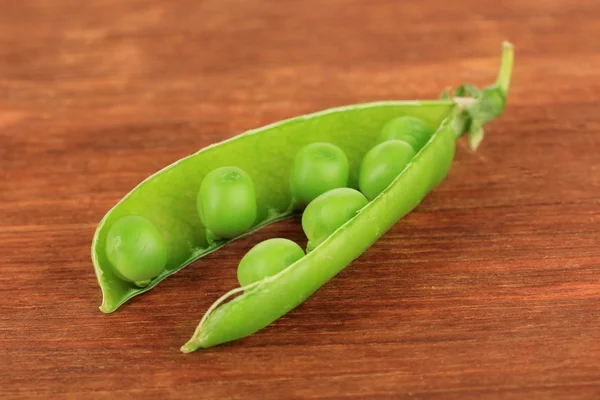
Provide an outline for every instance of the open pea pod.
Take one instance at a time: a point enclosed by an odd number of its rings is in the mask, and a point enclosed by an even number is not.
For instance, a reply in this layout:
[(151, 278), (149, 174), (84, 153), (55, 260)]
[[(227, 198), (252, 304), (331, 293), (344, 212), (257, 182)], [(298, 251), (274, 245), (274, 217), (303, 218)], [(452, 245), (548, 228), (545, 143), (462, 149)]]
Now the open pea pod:
[(468, 85), (461, 86), (452, 94), (446, 93), (442, 96), (448, 99), (442, 102), (391, 102), (362, 105), (332, 110), (275, 125), (254, 134), (267, 135), (276, 132), (277, 140), (293, 143), (292, 148), (276, 156), (283, 175), (277, 177), (278, 185), (270, 190), (283, 191), (288, 202), (289, 194), (285, 191), (287, 167), (299, 141), (303, 144), (317, 140), (331, 141), (347, 151), (352, 170), (353, 184), (356, 184), (356, 170), (365, 152), (371, 147), (385, 122), (398, 115), (418, 116), (437, 127), (436, 132), (388, 187), (308, 254), (277, 274), (229, 292), (217, 300), (204, 315), (191, 339), (180, 349), (186, 353), (245, 337), (265, 327), (300, 304), (370, 247), (374, 242), (401, 218), (415, 208), (427, 194), (445, 178), (453, 161), (456, 139), (467, 131), (472, 149), (478, 146), (483, 136), (483, 124), (501, 114), (505, 106), (513, 60), (512, 46), (505, 42), (500, 72), (496, 84), (480, 91)]
[[(386, 122), (398, 116), (415, 116), (439, 129), (402, 174), (388, 189), (308, 256), (288, 268), (285, 272), (266, 279), (247, 289), (243, 295), (207, 314), (190, 343), (183, 348), (188, 351), (245, 336), (265, 326), (294, 307), (361, 253), (403, 215), (419, 203), (422, 197), (444, 178), (452, 160), (455, 136), (465, 131), (480, 141), (483, 123), (499, 115), (503, 109), (512, 66), (512, 47), (505, 43), (503, 62), (497, 85), (476, 93), (475, 98), (461, 86), (453, 96), (449, 94), (435, 101), (388, 101), (341, 107), (286, 120), (246, 132), (231, 139), (212, 145), (176, 162), (144, 180), (112, 208), (99, 223), (92, 242), (92, 261), (103, 296), (101, 312), (112, 312), (129, 299), (151, 289), (164, 279), (205, 255), (235, 240), (208, 240), (196, 208), (196, 196), (203, 178), (217, 167), (235, 165), (250, 175), (255, 185), (258, 208), (256, 222), (247, 234), (275, 221), (291, 216), (293, 211), (288, 179), (294, 155), (302, 147), (315, 141), (327, 141), (340, 147), (347, 155), (350, 166), (350, 186), (357, 189), (360, 160), (374, 144), (378, 134)], [(154, 225), (165, 240), (167, 258), (164, 270), (141, 287), (122, 278), (111, 265), (106, 253), (107, 233), (120, 218), (133, 215), (144, 217)], [(294, 302), (286, 302), (287, 295), (274, 301), (281, 306), (262, 305), (261, 318), (255, 318), (253, 324), (233, 321), (229, 310), (249, 307), (246, 299), (262, 298), (274, 288), (285, 291), (287, 275), (303, 272), (320, 275), (301, 293), (292, 294)], [(352, 234), (343, 234), (351, 227), (364, 225), (370, 227), (355, 238), (360, 244), (348, 244)], [(410, 189), (398, 199), (392, 199), (399, 185)], [(230, 333), (219, 334), (221, 324), (230, 324)], [(411, 178), (420, 164), (427, 171)], [(245, 318), (255, 314), (257, 309), (249, 311)]]

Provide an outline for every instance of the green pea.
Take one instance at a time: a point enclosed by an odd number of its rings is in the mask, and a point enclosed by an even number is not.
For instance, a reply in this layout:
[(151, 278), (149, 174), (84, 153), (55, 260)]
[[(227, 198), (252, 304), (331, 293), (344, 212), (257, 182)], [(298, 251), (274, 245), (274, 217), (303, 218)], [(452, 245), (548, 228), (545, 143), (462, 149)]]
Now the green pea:
[(253, 247), (242, 259), (238, 267), (237, 275), (240, 285), (244, 286), (263, 279), (264, 277), (275, 275), (303, 257), (305, 254), (302, 248), (297, 244), (291, 240), (280, 238), (274, 238), (262, 242)]
[(359, 174), (359, 187), (361, 191), (369, 200), (373, 200), (380, 193), (390, 185), (411, 160), (415, 156), (415, 152), (409, 144), (403, 141), (397, 140), (391, 140), (375, 146), (366, 154), (361, 163)]
[(327, 192), (319, 196), (308, 205), (302, 216), (302, 227), (309, 241), (307, 247), (307, 251), (311, 251), (331, 235), (335, 231), (355, 215), (357, 211), (364, 207), (368, 202), (364, 195), (358, 191), (350, 188), (339, 188)]
[(115, 222), (108, 231), (106, 239), (106, 256), (118, 274), (123, 278), (132, 282), (137, 282), (141, 286), (148, 283), (147, 281), (157, 276), (164, 270), (167, 260), (167, 247), (161, 234), (155, 226), (148, 220), (140, 216), (126, 216)]
[(318, 196), (330, 190), (341, 187), (347, 187), (349, 178), (349, 166), (348, 159), (344, 152), (338, 147), (330, 143), (318, 142), (307, 145), (296, 154), (290, 177), (290, 187), (292, 195), (298, 206), (305, 206)]
[(228, 166), (212, 170), (203, 180), (197, 198), (197, 208), (201, 221), (210, 233), (219, 238), (233, 238), (247, 232), (256, 220), (257, 210), (256, 195), (253, 181), (247, 173), (238, 167)]
[(389, 121), (383, 128), (381, 133), (377, 139), (377, 144), (392, 140), (401, 140), (407, 142), (413, 149), (416, 153), (424, 146), (434, 133), (434, 129), (428, 124), (419, 118), (408, 116), (402, 116)]

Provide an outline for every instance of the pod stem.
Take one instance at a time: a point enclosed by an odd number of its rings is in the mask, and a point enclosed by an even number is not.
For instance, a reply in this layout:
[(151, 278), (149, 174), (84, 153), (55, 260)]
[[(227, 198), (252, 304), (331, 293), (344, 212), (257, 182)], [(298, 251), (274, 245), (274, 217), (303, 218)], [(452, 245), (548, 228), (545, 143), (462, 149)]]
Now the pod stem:
[(501, 65), (496, 82), (496, 86), (501, 90), (505, 97), (508, 95), (509, 90), (514, 59), (514, 48), (512, 44), (508, 41), (504, 41), (502, 45), (502, 54)]
[(468, 143), (472, 150), (476, 150), (484, 136), (484, 124), (500, 116), (503, 112), (506, 105), (506, 99), (509, 89), (514, 59), (514, 49), (511, 43), (505, 41), (502, 45), (502, 57), (501, 64), (495, 84), (482, 89), (476, 87), (469, 84), (463, 84), (452, 92), (447, 88), (442, 94), (442, 99), (451, 99), (457, 106), (453, 123), (457, 139), (464, 133), (468, 132)]

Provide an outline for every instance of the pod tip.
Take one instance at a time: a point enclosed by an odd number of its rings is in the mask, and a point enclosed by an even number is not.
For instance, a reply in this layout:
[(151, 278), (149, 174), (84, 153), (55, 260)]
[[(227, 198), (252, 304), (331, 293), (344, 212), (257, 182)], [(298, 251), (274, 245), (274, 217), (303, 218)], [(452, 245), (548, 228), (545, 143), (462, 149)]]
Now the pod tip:
[(197, 350), (197, 346), (190, 340), (180, 348), (180, 351), (183, 353), (187, 354), (193, 352)]

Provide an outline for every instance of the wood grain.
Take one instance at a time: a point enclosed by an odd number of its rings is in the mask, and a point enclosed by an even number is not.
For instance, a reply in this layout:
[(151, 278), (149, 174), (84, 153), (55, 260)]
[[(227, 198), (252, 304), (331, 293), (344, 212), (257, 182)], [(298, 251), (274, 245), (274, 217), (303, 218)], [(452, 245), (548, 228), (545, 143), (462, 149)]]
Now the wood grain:
[[(0, 398), (20, 398), (387, 399), (597, 399), (600, 395), (600, 84), (600, 3), (594, 0), (507, 0), (498, 2), (429, 0), (419, 2), (334, 0), (274, 1), (227, 0), (185, 1), (94, 0), (0, 1)], [(237, 342), (187, 355), (178, 352), (205, 310), (218, 296), (235, 285), (235, 266), (245, 251), (264, 238), (281, 236), (305, 243), (298, 219), (282, 222), (204, 258), (109, 316), (97, 311), (101, 299), (88, 253), (93, 231), (105, 212), (137, 183), (164, 166), (211, 143), (283, 118), (340, 105), (387, 99), (434, 99), (444, 87), (466, 81), (481, 85), (494, 81), (502, 39), (515, 42), (517, 54), (513, 85), (506, 114), (488, 126), (486, 139), (475, 155), (461, 142), (449, 178), (360, 258), (303, 305), (258, 334)]]

